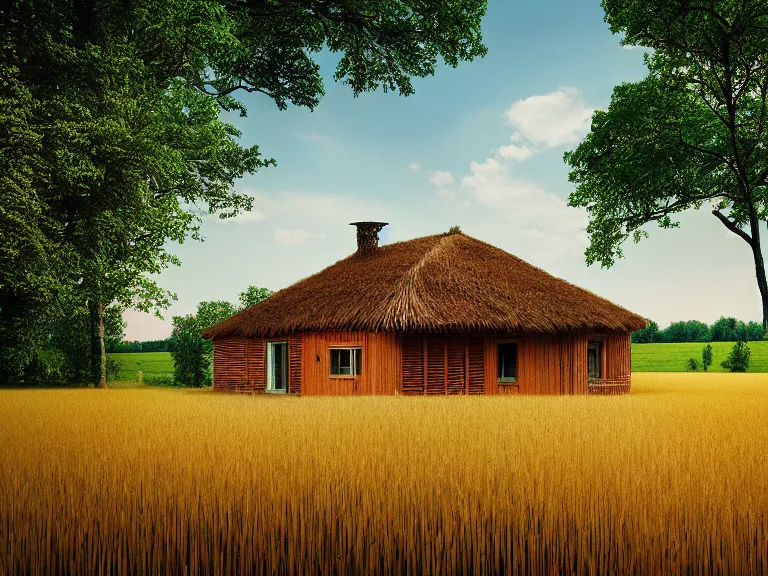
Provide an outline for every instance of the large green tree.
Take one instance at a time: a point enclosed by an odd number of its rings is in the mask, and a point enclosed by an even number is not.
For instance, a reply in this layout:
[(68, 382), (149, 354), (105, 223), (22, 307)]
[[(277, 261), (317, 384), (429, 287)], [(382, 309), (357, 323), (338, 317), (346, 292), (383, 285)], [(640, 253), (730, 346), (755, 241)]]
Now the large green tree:
[(730, 231), (746, 242), (753, 256), (756, 280), (762, 299), (763, 328), (768, 330), (768, 285), (760, 241), (760, 223), (768, 218), (768, 135), (766, 131), (768, 88), (768, 4), (763, 0), (603, 0), (606, 18), (613, 32), (623, 34), (622, 44), (650, 48), (645, 60), (650, 74), (640, 82), (623, 84), (615, 88), (608, 111), (595, 111), (591, 132), (578, 148), (564, 155), (571, 168), (570, 179), (578, 185), (568, 200), (571, 206), (585, 207), (589, 213), (587, 263), (599, 262), (607, 268), (613, 265), (616, 257), (622, 257), (621, 244), (631, 236), (636, 242), (649, 235), (643, 226), (654, 221), (662, 228), (677, 227), (676, 213), (705, 206)]
[[(112, 303), (146, 310), (163, 308), (172, 296), (149, 278), (176, 260), (166, 249), (167, 242), (198, 238), (202, 214), (229, 217), (251, 208), (252, 199), (234, 191), (237, 178), (274, 163), (254, 148), (242, 147), (237, 129), (219, 119), (221, 110), (247, 112), (237, 95), (257, 91), (272, 99), (280, 110), (291, 104), (315, 108), (324, 92), (319, 67), (312, 56), (324, 48), (342, 53), (334, 78), (349, 84), (355, 95), (380, 87), (407, 95), (413, 92), (412, 78), (433, 74), (439, 59), (452, 66), (485, 54), (479, 30), (486, 0), (295, 0), (192, 0), (181, 2), (158, 0), (15, 0), (0, 9), (0, 40), (5, 52), (0, 68), (0, 162), (3, 172), (2, 240), (6, 256), (0, 259), (0, 338), (18, 344), (22, 329), (53, 300), (60, 289), (73, 289), (90, 313), (92, 381), (105, 387), (104, 313)], [(14, 353), (21, 365), (31, 357), (36, 346), (31, 340), (24, 353)]]

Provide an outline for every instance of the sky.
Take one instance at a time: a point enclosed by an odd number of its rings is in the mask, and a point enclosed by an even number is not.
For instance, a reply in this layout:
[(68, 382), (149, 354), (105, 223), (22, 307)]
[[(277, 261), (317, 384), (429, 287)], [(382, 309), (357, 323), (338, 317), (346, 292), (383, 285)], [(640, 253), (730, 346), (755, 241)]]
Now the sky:
[(705, 209), (682, 213), (680, 229), (664, 230), (649, 225), (650, 238), (623, 246), (625, 257), (609, 269), (585, 263), (587, 213), (566, 205), (573, 188), (562, 153), (576, 147), (588, 132), (593, 110), (607, 108), (614, 86), (644, 78), (643, 50), (623, 48), (605, 23), (599, 0), (490, 0), (481, 26), (488, 56), (453, 68), (441, 64), (433, 77), (414, 79), (415, 94), (407, 97), (379, 91), (354, 97), (351, 88), (332, 79), (339, 56), (327, 51), (317, 54), (327, 92), (314, 112), (293, 106), (281, 112), (266, 95), (242, 94), (248, 117), (225, 116), (242, 131), (242, 144), (255, 145), (278, 164), (237, 181), (236, 188), (254, 197), (253, 210), (229, 221), (206, 216), (201, 229), (205, 242), (191, 241), (169, 247), (183, 262), (157, 276), (159, 283), (179, 297), (160, 319), (146, 313), (126, 311), (125, 340), (161, 339), (170, 335), (172, 316), (193, 313), (201, 300), (227, 300), (234, 303), (249, 284), (279, 290), (352, 254), (356, 248), (355, 228), (348, 223), (360, 220), (389, 222), (380, 235), (382, 244), (443, 232), (456, 225), (466, 234), (491, 243), (559, 277), (587, 289), (664, 326), (675, 320), (699, 319), (710, 324), (722, 315), (760, 321), (760, 301), (750, 249)]

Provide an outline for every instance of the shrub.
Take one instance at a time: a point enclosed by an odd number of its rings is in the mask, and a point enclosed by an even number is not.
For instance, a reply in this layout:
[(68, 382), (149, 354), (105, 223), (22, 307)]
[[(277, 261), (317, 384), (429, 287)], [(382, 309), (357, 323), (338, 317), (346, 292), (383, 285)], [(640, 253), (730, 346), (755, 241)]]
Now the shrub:
[(708, 367), (712, 364), (712, 356), (713, 358), (712, 349), (711, 344), (707, 344), (702, 351), (702, 365), (703, 371), (707, 371)]
[(108, 381), (114, 381), (119, 379), (120, 371), (121, 373), (123, 362), (107, 355), (106, 364), (106, 376)]
[(721, 366), (731, 372), (746, 372), (749, 365), (751, 351), (745, 341), (741, 340), (734, 345), (725, 361), (721, 362)]
[(697, 359), (693, 358), (689, 358), (687, 362), (686, 367), (688, 371), (698, 371), (699, 365), (699, 363)]
[(174, 375), (170, 373), (152, 373), (143, 375), (144, 384), (151, 386), (175, 386)]

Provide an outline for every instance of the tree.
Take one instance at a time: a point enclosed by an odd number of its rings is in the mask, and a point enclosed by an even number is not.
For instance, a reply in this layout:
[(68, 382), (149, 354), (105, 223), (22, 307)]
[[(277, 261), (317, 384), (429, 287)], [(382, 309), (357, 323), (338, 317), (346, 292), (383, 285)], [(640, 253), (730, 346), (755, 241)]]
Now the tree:
[[(0, 258), (1, 338), (17, 347), (30, 319), (54, 300), (59, 287), (76, 288), (90, 313), (92, 381), (105, 387), (104, 313), (112, 303), (144, 310), (161, 310), (174, 297), (149, 278), (166, 266), (180, 262), (165, 250), (169, 240), (199, 239), (199, 221), (205, 213), (229, 217), (251, 208), (252, 199), (233, 190), (236, 179), (276, 162), (238, 143), (239, 131), (218, 119), (220, 110), (246, 112), (236, 94), (257, 91), (272, 99), (281, 111), (290, 103), (314, 109), (325, 92), (318, 66), (310, 56), (325, 47), (342, 54), (334, 78), (350, 85), (354, 95), (380, 87), (407, 95), (413, 93), (411, 78), (433, 75), (439, 57), (450, 66), (486, 54), (479, 28), (486, 0), (443, 0), (404, 4), (398, 0), (378, 0), (362, 3), (352, 0), (299, 0), (295, 2), (192, 0), (188, 2), (89, 0), (32, 0), (3, 7), (0, 36), (5, 55), (0, 102), (10, 114), (0, 114), (0, 150), (13, 150), (0, 160), (0, 170), (11, 201), (1, 217), (9, 258)], [(30, 361), (32, 344), (8, 356), (16, 374)]]
[(733, 342), (739, 340), (739, 327), (740, 321), (732, 317), (721, 317), (711, 326), (711, 337), (712, 341), (729, 342)]
[(651, 320), (648, 320), (648, 324), (645, 328), (636, 331), (632, 333), (631, 338), (632, 342), (639, 343), (653, 343), (662, 341), (657, 323)]
[(765, 339), (765, 333), (761, 324), (757, 322), (753, 321), (749, 321), (746, 326), (746, 336), (744, 339), (748, 341), (760, 341)]
[(196, 315), (174, 316), (171, 340), (171, 352), (174, 362), (174, 380), (177, 385), (188, 387), (198, 387), (211, 386), (212, 380), (213, 342), (202, 338), (201, 334), (204, 330), (242, 310), (268, 298), (272, 293), (269, 289), (250, 286), (239, 295), (240, 308), (226, 301), (206, 301), (198, 304)]
[(587, 263), (599, 262), (606, 268), (623, 256), (621, 246), (630, 236), (636, 242), (649, 235), (643, 226), (654, 221), (663, 229), (679, 226), (672, 216), (689, 208), (700, 209), (705, 203), (724, 226), (747, 243), (753, 256), (756, 279), (762, 300), (763, 330), (768, 332), (768, 285), (760, 243), (760, 221), (768, 219), (768, 166), (766, 121), (768, 92), (768, 5), (762, 0), (745, 0), (739, 3), (728, 0), (602, 0), (610, 30), (625, 35), (621, 44), (646, 47), (654, 52), (645, 58), (649, 73), (643, 81), (616, 86), (608, 110), (594, 112), (591, 132), (579, 147), (565, 155), (576, 190), (568, 197), (570, 206), (585, 207), (589, 213)]
[(713, 356), (711, 344), (707, 344), (702, 350), (702, 365), (703, 371), (707, 371), (709, 366), (712, 364), (712, 358)]
[(709, 328), (706, 323), (694, 320), (686, 321), (672, 322), (663, 332), (663, 341), (668, 342), (690, 342), (707, 341), (709, 338)]
[(738, 341), (733, 347), (725, 361), (721, 362), (721, 366), (731, 372), (746, 372), (748, 368), (750, 359), (751, 352), (745, 341)]
[(245, 291), (241, 293), (239, 297), (240, 309), (242, 310), (261, 302), (272, 295), (274, 293), (266, 288), (262, 288), (254, 286), (249, 286)]

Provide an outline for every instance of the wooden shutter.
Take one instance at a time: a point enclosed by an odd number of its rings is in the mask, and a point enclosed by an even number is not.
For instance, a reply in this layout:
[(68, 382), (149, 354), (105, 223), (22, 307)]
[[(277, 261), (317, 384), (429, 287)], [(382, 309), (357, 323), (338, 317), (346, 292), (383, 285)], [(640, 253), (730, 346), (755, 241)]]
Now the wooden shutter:
[(414, 336), (403, 336), (402, 341), (402, 391), (404, 395), (423, 394), (424, 390), (424, 353), (423, 338)]
[(264, 392), (266, 388), (266, 343), (264, 339), (248, 339), (248, 390), (254, 392)]
[(464, 394), (466, 381), (465, 376), (465, 355), (466, 339), (462, 337), (453, 337), (448, 339), (447, 346), (447, 394)]
[(302, 359), (302, 335), (295, 335), (289, 336), (288, 341), (289, 367), (289, 393), (300, 395), (301, 391)]
[(427, 357), (426, 361), (427, 375), (427, 388), (426, 393), (432, 395), (444, 395), (446, 392), (447, 377), (446, 372), (446, 340), (442, 338), (431, 338), (426, 338), (426, 343)]
[(218, 390), (239, 391), (246, 391), (248, 386), (247, 377), (246, 351), (247, 341), (243, 338), (229, 338), (214, 341), (214, 389)]
[(468, 380), (469, 386), (469, 394), (484, 394), (485, 390), (485, 378), (484, 369), (485, 365), (484, 350), (484, 341), (483, 337), (470, 337), (467, 344), (468, 356), (469, 376)]

